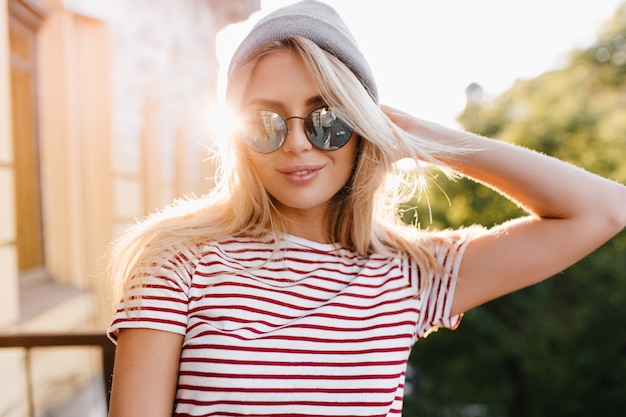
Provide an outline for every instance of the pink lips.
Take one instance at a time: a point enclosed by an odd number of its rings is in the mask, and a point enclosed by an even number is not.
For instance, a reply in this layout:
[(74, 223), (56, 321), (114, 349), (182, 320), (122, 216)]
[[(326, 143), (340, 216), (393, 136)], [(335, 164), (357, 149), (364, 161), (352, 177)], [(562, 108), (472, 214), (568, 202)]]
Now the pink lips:
[(303, 185), (308, 183), (317, 177), (322, 170), (323, 166), (319, 165), (312, 165), (304, 165), (292, 166), (285, 168), (279, 170), (283, 175), (287, 181), (295, 185)]

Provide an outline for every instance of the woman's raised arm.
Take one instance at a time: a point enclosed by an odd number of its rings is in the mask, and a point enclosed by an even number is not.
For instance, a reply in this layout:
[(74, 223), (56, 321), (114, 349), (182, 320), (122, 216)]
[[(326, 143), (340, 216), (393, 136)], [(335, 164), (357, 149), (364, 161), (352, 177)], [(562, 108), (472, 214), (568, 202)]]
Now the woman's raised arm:
[(541, 281), (561, 271), (587, 255), (618, 233), (626, 226), (626, 187), (562, 161), (525, 148), (444, 127), (412, 117), (389, 107), (383, 107), (384, 112), (402, 129), (456, 146), (473, 149), (446, 161), (466, 176), (489, 186), (517, 203), (528, 212), (529, 216), (509, 221), (492, 229), (469, 246), (462, 262), (453, 307), (453, 314), (461, 313), (490, 300)]

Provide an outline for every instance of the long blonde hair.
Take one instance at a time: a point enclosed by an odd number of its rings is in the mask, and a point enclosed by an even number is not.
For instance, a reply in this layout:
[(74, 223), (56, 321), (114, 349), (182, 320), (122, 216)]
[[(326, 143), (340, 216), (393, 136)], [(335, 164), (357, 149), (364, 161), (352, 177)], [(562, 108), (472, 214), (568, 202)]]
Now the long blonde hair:
[[(331, 241), (342, 247), (351, 249), (363, 255), (377, 253), (393, 256), (403, 253), (414, 258), (423, 269), (439, 268), (431, 252), (421, 243), (422, 239), (443, 239), (439, 235), (418, 232), (415, 227), (401, 224), (398, 214), (398, 204), (411, 198), (424, 183), (397, 170), (394, 163), (399, 155), (412, 157), (418, 164), (424, 161), (440, 165), (442, 158), (458, 151), (432, 140), (425, 139), (401, 130), (390, 121), (352, 71), (333, 55), (319, 48), (315, 43), (303, 38), (291, 37), (268, 46), (230, 78), (226, 94), (227, 105), (236, 113), (240, 106), (256, 63), (264, 56), (280, 49), (288, 48), (300, 56), (309, 72), (319, 87), (323, 100), (338, 112), (340, 117), (350, 125), (361, 139), (352, 176), (342, 190), (334, 196), (327, 214), (327, 233)], [(178, 201), (163, 211), (154, 214), (138, 223), (116, 241), (112, 247), (108, 273), (117, 284), (118, 295), (137, 287), (150, 268), (158, 267), (159, 258), (164, 261), (189, 248), (200, 248), (204, 243), (230, 236), (254, 235), (273, 233), (277, 241), (286, 229), (284, 221), (272, 204), (272, 200), (247, 162), (243, 143), (234, 136), (228, 140), (221, 158), (221, 170), (216, 186), (206, 196)], [(452, 171), (443, 165), (442, 170), (453, 175)]]

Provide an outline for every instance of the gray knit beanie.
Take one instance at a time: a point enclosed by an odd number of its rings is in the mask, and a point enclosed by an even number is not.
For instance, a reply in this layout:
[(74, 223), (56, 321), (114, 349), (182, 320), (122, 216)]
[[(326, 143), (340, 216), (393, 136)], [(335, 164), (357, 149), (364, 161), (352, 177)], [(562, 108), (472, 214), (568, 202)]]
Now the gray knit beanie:
[(234, 72), (251, 60), (257, 52), (272, 42), (281, 40), (291, 36), (297, 36), (306, 38), (314, 42), (321, 48), (333, 54), (349, 68), (369, 91), (375, 101), (378, 102), (378, 90), (372, 72), (365, 58), (348, 28), (336, 11), (328, 5), (315, 0), (305, 0), (279, 9), (271, 13), (259, 21), (241, 43), (235, 52), (230, 63), (228, 74), (229, 81)]

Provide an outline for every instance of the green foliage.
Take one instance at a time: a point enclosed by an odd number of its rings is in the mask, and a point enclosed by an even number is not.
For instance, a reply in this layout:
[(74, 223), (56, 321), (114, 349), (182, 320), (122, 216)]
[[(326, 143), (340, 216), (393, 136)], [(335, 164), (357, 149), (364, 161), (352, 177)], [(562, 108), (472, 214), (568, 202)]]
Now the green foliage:
[[(459, 330), (431, 335), (426, 343), (418, 343), (412, 353), (411, 362), (421, 375), (418, 394), (406, 399), (405, 416), (453, 416), (550, 417), (591, 415), (622, 416), (626, 405), (626, 233), (622, 233), (593, 254), (552, 279), (481, 306), (467, 313)], [(466, 129), (541, 151), (626, 184), (626, 5), (622, 5), (595, 44), (586, 49), (573, 51), (566, 66), (530, 80), (520, 80), (509, 90), (487, 105), (469, 105), (459, 119)], [(403, 214), (405, 221), (428, 226), (431, 209), (434, 227), (457, 227), (477, 223), (490, 226), (521, 214), (519, 208), (484, 186), (465, 180), (450, 184), (439, 181), (421, 201), (410, 201)]]

